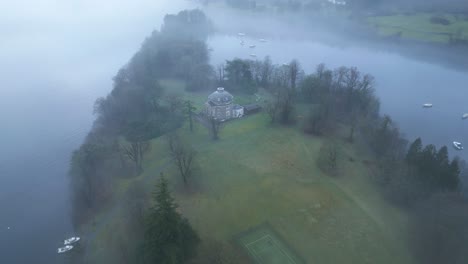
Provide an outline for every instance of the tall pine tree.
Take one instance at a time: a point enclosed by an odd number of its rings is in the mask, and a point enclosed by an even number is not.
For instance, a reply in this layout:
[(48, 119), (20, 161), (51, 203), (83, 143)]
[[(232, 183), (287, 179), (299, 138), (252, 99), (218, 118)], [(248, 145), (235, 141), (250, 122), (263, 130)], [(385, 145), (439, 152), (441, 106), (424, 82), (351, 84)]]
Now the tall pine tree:
[(153, 195), (154, 203), (153, 207), (150, 209), (145, 236), (145, 244), (144, 248), (145, 254), (145, 263), (172, 264), (177, 264), (185, 262), (195, 254), (196, 247), (200, 240), (198, 236), (192, 228), (187, 220), (176, 211), (177, 205), (172, 197), (168, 188), (168, 183), (162, 174)]
[(422, 149), (422, 142), (421, 138), (418, 137), (410, 146), (406, 156), (406, 161), (409, 163), (413, 165), (419, 161), (421, 155)]

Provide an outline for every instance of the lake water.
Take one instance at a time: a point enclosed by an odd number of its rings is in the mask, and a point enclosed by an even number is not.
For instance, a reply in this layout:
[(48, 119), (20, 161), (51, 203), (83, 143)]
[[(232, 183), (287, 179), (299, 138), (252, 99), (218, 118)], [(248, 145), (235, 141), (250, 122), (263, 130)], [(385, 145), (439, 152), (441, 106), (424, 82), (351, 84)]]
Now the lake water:
[(63, 239), (74, 234), (70, 219), (68, 165), (72, 150), (78, 148), (92, 124), (94, 118), (92, 114), (93, 104), (96, 98), (106, 95), (111, 89), (111, 79), (120, 67), (124, 65), (138, 48), (146, 36), (159, 27), (165, 13), (174, 13), (191, 5), (186, 2), (172, 1), (170, 6), (164, 1), (78, 1), (59, 2), (52, 0), (32, 1), (20, 0), (0, 3), (0, 58), (1, 91), (0, 105), (0, 263), (62, 263), (65, 257), (56, 253), (57, 248), (63, 244)]
[[(77, 3), (60, 4), (51, 1), (18, 1), (0, 4), (0, 28), (2, 35), (0, 45), (0, 69), (2, 80), (0, 103), (0, 145), (2, 149), (0, 153), (0, 263), (60, 263), (63, 259), (56, 254), (56, 249), (65, 237), (74, 234), (69, 218), (68, 163), (72, 151), (78, 147), (92, 124), (92, 106), (97, 97), (105, 95), (111, 88), (111, 78), (139, 47), (142, 40), (161, 24), (163, 15), (168, 12), (173, 13), (191, 5), (187, 2), (166, 5), (158, 1), (140, 1), (130, 4), (124, 1), (81, 1)], [(409, 137), (422, 136), (424, 143), (449, 144), (455, 139), (468, 144), (467, 124), (461, 121), (461, 115), (468, 110), (465, 99), (468, 95), (468, 74), (439, 66), (405, 58), (395, 53), (385, 52), (360, 46), (331, 46), (323, 43), (318, 39), (298, 40), (265, 36), (255, 36), (269, 39), (267, 43), (261, 43), (246, 37), (246, 46), (241, 46), (236, 36), (219, 34), (209, 39), (209, 45), (213, 47), (212, 60), (214, 65), (234, 57), (251, 58), (248, 54), (255, 53), (260, 59), (269, 54), (275, 63), (285, 63), (296, 57), (308, 73), (321, 61), (334, 68), (342, 65), (359, 67), (361, 71), (373, 74), (377, 81), (377, 92), (382, 102), (382, 111), (391, 115)], [(433, 109), (422, 109), (420, 105), (427, 102), (435, 104)], [(252, 50), (247, 47), (251, 43), (258, 46)]]
[[(466, 159), (468, 155), (463, 152), (454, 151), (451, 145), (454, 140), (464, 142), (468, 145), (468, 120), (461, 120), (462, 113), (468, 113), (468, 72), (450, 69), (440, 65), (423, 62), (404, 57), (394, 52), (386, 51), (355, 45), (347, 45), (333, 46), (322, 43), (319, 39), (299, 40), (280, 38), (270, 38), (260, 35), (244, 37), (245, 45), (241, 45), (238, 37), (234, 35), (216, 35), (209, 40), (209, 45), (214, 48), (212, 55), (213, 64), (217, 65), (235, 57), (246, 59), (261, 59), (269, 55), (275, 64), (287, 63), (294, 59), (298, 59), (307, 74), (313, 72), (318, 64), (323, 62), (330, 68), (335, 68), (341, 66), (357, 66), (361, 72), (372, 74), (376, 80), (376, 92), (381, 101), (381, 113), (390, 115), (410, 141), (420, 136), (425, 144), (431, 143), (439, 146), (448, 145), (452, 156), (458, 155)], [(433, 109), (422, 109), (423, 103), (433, 103)], [(258, 41), (259, 38), (268, 38), (266, 43)], [(249, 49), (249, 45), (257, 46)], [(256, 58), (250, 55), (255, 54)]]

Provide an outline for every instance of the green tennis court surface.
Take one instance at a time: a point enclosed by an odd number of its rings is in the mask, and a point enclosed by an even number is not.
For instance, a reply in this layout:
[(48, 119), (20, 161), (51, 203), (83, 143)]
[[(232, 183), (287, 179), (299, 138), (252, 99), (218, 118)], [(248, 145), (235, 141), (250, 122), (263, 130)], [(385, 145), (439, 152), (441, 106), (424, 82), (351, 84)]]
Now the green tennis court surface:
[(237, 241), (243, 249), (245, 249), (254, 262), (258, 264), (300, 264), (304, 263), (287, 245), (273, 229), (269, 224), (263, 224), (262, 225), (246, 231), (237, 236)]

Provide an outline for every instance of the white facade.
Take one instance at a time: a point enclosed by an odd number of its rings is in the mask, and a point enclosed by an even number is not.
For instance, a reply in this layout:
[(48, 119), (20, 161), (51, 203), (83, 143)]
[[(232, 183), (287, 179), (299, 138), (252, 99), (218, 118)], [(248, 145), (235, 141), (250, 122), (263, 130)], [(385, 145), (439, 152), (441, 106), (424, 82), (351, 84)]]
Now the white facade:
[(206, 103), (205, 104), (205, 114), (216, 119), (220, 121), (224, 121), (233, 118), (238, 118), (243, 116), (244, 111), (242, 106), (233, 104), (233, 96), (221, 87), (219, 87), (216, 91), (209, 95)]

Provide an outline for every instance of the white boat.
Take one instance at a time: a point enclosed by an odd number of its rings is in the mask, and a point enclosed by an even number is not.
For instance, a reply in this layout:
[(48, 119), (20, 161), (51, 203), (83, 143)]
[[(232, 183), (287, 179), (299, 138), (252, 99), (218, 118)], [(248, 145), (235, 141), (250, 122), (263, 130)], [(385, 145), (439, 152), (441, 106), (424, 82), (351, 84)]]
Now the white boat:
[(238, 36), (242, 37), (245, 36), (245, 33), (238, 33)]
[(457, 150), (462, 150), (464, 149), (461, 143), (456, 141), (453, 142), (453, 147)]
[(285, 63), (281, 64), (284, 66), (289, 66), (289, 64)]
[(250, 54), (251, 57), (256, 57), (258, 56), (254, 54)]
[(249, 48), (255, 48), (257, 46), (255, 45), (250, 45)]
[(65, 240), (64, 239), (64, 244), (67, 245), (68, 245), (78, 242), (80, 239), (80, 237), (73, 237), (69, 238)]
[(264, 39), (259, 39), (260, 42), (268, 42)]
[(73, 250), (73, 246), (71, 245), (67, 245), (65, 246), (60, 248), (59, 247), (57, 251), (59, 254), (64, 253), (71, 250), (72, 248)]
[(468, 113), (466, 113), (462, 115), (462, 119), (467, 119), (468, 117)]
[(429, 103), (425, 103), (424, 105), (423, 103), (423, 108), (432, 108), (433, 104)]

